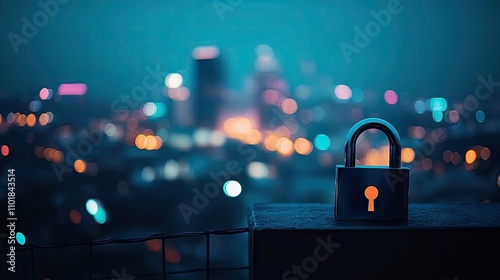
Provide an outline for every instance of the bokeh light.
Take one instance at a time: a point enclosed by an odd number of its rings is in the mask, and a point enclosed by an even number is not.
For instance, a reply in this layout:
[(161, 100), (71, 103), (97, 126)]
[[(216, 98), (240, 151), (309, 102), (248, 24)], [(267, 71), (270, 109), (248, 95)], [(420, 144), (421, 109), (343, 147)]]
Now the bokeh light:
[(182, 87), (178, 88), (169, 88), (167, 91), (167, 96), (173, 100), (178, 102), (187, 101), (191, 95), (191, 91), (186, 87)]
[(149, 183), (154, 181), (156, 176), (153, 168), (149, 166), (147, 166), (143, 168), (141, 172), (141, 177), (144, 182)]
[(401, 156), (401, 160), (406, 163), (410, 163), (414, 160), (415, 156), (415, 153), (413, 149), (411, 148), (403, 148), (402, 151)]
[(426, 131), (424, 127), (420, 126), (410, 126), (408, 129), (408, 133), (411, 138), (418, 139), (423, 139), (426, 133)]
[(107, 214), (104, 208), (103, 207), (99, 207), (98, 210), (93, 217), (96, 222), (96, 223), (100, 224), (104, 224), (107, 220)]
[(271, 105), (277, 105), (280, 103), (278, 103), (281, 97), (281, 96), (280, 92), (274, 89), (267, 89), (263, 92), (262, 97), (262, 99), (264, 103)]
[(432, 116), (434, 120), (434, 121), (439, 122), (441, 122), (443, 118), (443, 113), (442, 111), (438, 109), (434, 109), (432, 112)]
[(241, 187), (240, 183), (234, 180), (228, 180), (223, 186), (223, 190), (225, 194), (229, 197), (236, 197), (240, 195), (242, 191), (242, 187)]
[(325, 150), (329, 149), (330, 145), (331, 144), (330, 139), (327, 135), (323, 134), (319, 134), (315, 137), (314, 141), (314, 145), (316, 148), (316, 149), (324, 151)]
[(46, 100), (50, 99), (51, 95), (49, 89), (46, 88), (42, 88), (39, 93), (39, 96), (41, 100)]
[(49, 118), (48, 114), (44, 113), (42, 113), (39, 117), (39, 121), (40, 125), (44, 126), (48, 124), (49, 122)]
[(294, 143), (289, 138), (285, 137), (281, 137), (277, 139), (276, 144), (276, 148), (279, 154), (283, 155), (287, 156), (292, 154), (294, 149)]
[(5, 145), (2, 145), (0, 149), (1, 153), (4, 157), (8, 156), (10, 152), (9, 146)]
[(297, 153), (303, 155), (308, 155), (312, 152), (313, 148), (313, 147), (312, 143), (308, 140), (304, 138), (297, 138), (294, 143), (294, 148)]
[(277, 147), (276, 148), (276, 143), (278, 139), (279, 138), (275, 135), (270, 135), (266, 137), (264, 141), (264, 146), (267, 151), (276, 151)]
[(157, 106), (152, 102), (148, 102), (144, 104), (143, 108), (143, 112), (145, 116), (154, 116), (157, 111)]
[(25, 235), (21, 232), (17, 231), (15, 237), (16, 235), (16, 240), (19, 245), (25, 245), (26, 241), (26, 239)]
[(282, 111), (287, 114), (291, 115), (295, 113), (297, 111), (298, 107), (297, 102), (294, 100), (290, 98), (287, 98), (282, 101), (280, 106)]
[(147, 249), (153, 252), (157, 252), (161, 251), (162, 247), (162, 241), (159, 239), (151, 239), (146, 241), (146, 245)]
[(458, 165), (460, 162), (461, 161), (461, 157), (459, 153), (457, 152), (453, 152), (451, 158), (451, 163), (455, 165)]
[(165, 79), (165, 84), (168, 88), (175, 89), (181, 87), (182, 83), (183, 83), (183, 79), (181, 75), (177, 73), (174, 73), (167, 75)]
[(261, 162), (252, 162), (250, 163), (249, 163), (246, 170), (248, 175), (252, 178), (257, 179), (262, 179), (268, 177), (269, 173), (269, 169), (267, 165), (265, 163)]
[(163, 176), (168, 180), (172, 180), (176, 179), (179, 174), (179, 166), (176, 160), (170, 159), (171, 160), (167, 160), (163, 168)]
[(88, 199), (86, 203), (86, 208), (87, 212), (91, 215), (95, 215), (98, 212), (99, 206), (98, 202), (94, 199)]
[(81, 222), (81, 215), (79, 211), (75, 209), (72, 209), (70, 212), (70, 220), (75, 224), (80, 224)]
[(338, 99), (343, 101), (348, 100), (352, 97), (352, 90), (346, 85), (337, 85), (334, 90), (335, 94)]
[(460, 117), (458, 111), (454, 110), (451, 110), (449, 113), (449, 119), (451, 123), (457, 123), (459, 121)]
[(447, 150), (443, 152), (443, 161), (446, 163), (450, 163), (452, 158), (452, 152), (449, 150)]
[(34, 100), (30, 102), (29, 107), (30, 111), (34, 112), (38, 112), (41, 108), (42, 103), (38, 100)]
[(87, 168), (87, 164), (84, 160), (80, 159), (79, 159), (74, 162), (74, 168), (77, 173), (83, 173), (85, 172)]
[(165, 251), (165, 260), (170, 263), (176, 264), (180, 262), (181, 260), (181, 255), (178, 250), (171, 246), (166, 246)]
[(36, 123), (36, 116), (33, 114), (29, 114), (26, 118), (26, 123), (28, 127), (33, 127)]
[(472, 150), (468, 150), (465, 155), (465, 160), (467, 164), (473, 164), (477, 157), (476, 151), (475, 151), (471, 149)]
[(420, 99), (419, 99), (415, 102), (414, 107), (415, 111), (419, 114), (423, 114), (426, 110), (426, 102), (424, 100)]
[(387, 104), (391, 105), (395, 105), (398, 101), (398, 96), (396, 92), (392, 90), (386, 90), (384, 94), (384, 99)]
[(486, 117), (485, 113), (481, 110), (478, 110), (475, 115), (475, 117), (478, 123), (483, 123), (485, 121)]
[(432, 159), (428, 158), (425, 158), (422, 162), (422, 166), (423, 170), (428, 171), (432, 169), (433, 164)]
[(437, 98), (431, 98), (428, 102), (428, 109), (433, 112), (437, 110), (443, 112), (447, 110), (448, 106), (447, 100), (443, 98), (439, 97), (435, 97)]
[(485, 147), (483, 147), (480, 152), (481, 159), (486, 160), (488, 160), (491, 154), (491, 152), (489, 148)]

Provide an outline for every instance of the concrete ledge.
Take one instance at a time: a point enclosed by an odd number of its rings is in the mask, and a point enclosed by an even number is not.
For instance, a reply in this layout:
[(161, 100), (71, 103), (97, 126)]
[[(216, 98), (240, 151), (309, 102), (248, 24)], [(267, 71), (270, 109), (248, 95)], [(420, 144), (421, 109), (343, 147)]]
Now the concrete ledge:
[(255, 280), (268, 279), (399, 279), (500, 279), (499, 255), (500, 251), (500, 204), (410, 204), (408, 224), (367, 224), (339, 222), (333, 219), (333, 205), (327, 204), (253, 204), (248, 213), (250, 233), (250, 277)]

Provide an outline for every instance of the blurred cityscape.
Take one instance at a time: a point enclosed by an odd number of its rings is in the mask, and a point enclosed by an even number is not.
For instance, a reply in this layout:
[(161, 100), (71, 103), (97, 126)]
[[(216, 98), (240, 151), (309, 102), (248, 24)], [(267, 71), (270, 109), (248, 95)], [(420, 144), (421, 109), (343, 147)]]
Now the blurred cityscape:
[[(155, 0), (138, 15), (158, 18), (154, 6), (167, 9), (166, 16), (185, 16), (195, 34), (186, 39), (179, 34), (191, 29), (175, 21), (163, 29), (149, 21), (141, 25), (136, 17), (130, 19), (136, 26), (123, 21), (138, 6), (127, 0), (106, 22), (102, 13), (111, 11), (114, 1), (102, 5), (103, 12), (94, 14), (95, 1), (60, 4), (61, 15), (51, 16), (52, 23), (28, 44), (18, 45), (19, 54), (14, 55), (7, 38), (2, 43), (2, 83), (0, 87), (0, 197), (2, 201), (1, 220), (7, 218), (7, 169), (15, 169), (18, 244), (35, 244), (107, 238), (123, 238), (211, 229), (247, 227), (247, 209), (253, 203), (319, 202), (334, 204), (335, 164), (343, 164), (345, 136), (352, 125), (363, 118), (380, 117), (394, 124), (401, 136), (403, 165), (411, 168), (410, 203), (459, 202), (500, 203), (500, 89), (498, 4), (487, 0), (473, 17), (477, 26), (464, 31), (470, 35), (488, 25), (481, 40), (456, 41), (455, 34), (442, 34), (444, 27), (439, 26), (428, 35), (441, 36), (457, 45), (472, 44), (476, 54), (466, 58), (467, 49), (449, 51), (444, 43), (440, 52), (431, 56), (451, 54), (451, 60), (434, 58), (440, 65), (427, 64), (430, 54), (413, 48), (412, 30), (422, 36), (415, 44), (428, 44), (417, 25), (419, 17), (435, 19), (449, 5), (405, 2), (405, 18), (389, 26), (351, 63), (345, 62), (337, 43), (331, 51), (340, 53), (341, 62), (332, 60), (323, 47), (312, 47), (336, 36), (346, 41), (356, 37), (352, 27), (371, 22), (370, 10), (378, 11), (387, 5), (367, 0), (363, 4), (314, 4), (300, 14), (301, 0), (288, 6), (264, 1), (242, 1), (220, 17), (221, 13), (212, 3), (160, 4)], [(162, 270), (158, 256), (164, 253), (172, 271), (203, 265), (205, 239), (179, 239), (168, 243), (163, 253), (159, 239), (136, 245), (110, 246), (96, 254), (103, 265), (96, 265), (96, 277), (112, 277), (111, 270), (126, 267), (129, 274)], [(157, 55), (165, 46), (156, 42), (141, 41), (150, 56), (142, 63), (134, 54), (141, 51), (137, 44), (128, 54), (118, 49), (106, 49), (106, 56), (116, 51), (117, 60), (132, 59), (116, 66), (92, 59), (96, 46), (79, 44), (100, 25), (122, 33), (110, 39), (113, 44), (128, 44), (125, 32), (137, 33), (149, 28), (169, 36), (167, 41), (179, 47), (165, 56)], [(56, 254), (49, 251), (36, 254), (38, 279), (80, 279), (85, 277), (85, 248), (73, 248)], [(245, 235), (224, 239), (212, 238), (212, 266), (248, 266)], [(389, 165), (388, 141), (380, 131), (366, 131), (357, 142), (357, 165)], [(359, 10), (365, 15), (340, 27), (337, 33), (326, 23), (323, 31), (331, 37), (319, 39), (319, 32), (308, 36), (307, 31), (318, 26), (312, 14), (327, 9), (337, 5), (350, 16)], [(409, 47), (405, 52), (416, 56), (405, 61), (405, 55), (394, 53), (392, 63), (372, 58), (380, 54), (369, 49), (394, 49), (376, 41), (388, 40), (399, 34)], [(258, 30), (266, 35), (244, 40), (245, 47), (233, 48), (235, 43), (220, 39), (228, 35), (237, 40), (254, 34), (252, 27), (237, 21), (239, 16), (255, 21)], [(9, 26), (1, 28), (2, 34), (19, 33), (22, 15), (30, 14), (24, 4), (17, 6)], [(73, 39), (59, 39), (58, 47), (44, 55), (44, 48), (52, 44), (44, 32), (64, 33), (73, 28)], [(282, 21), (265, 34), (266, 20), (254, 11), (265, 10), (266, 15), (274, 6)], [(447, 19), (452, 21), (469, 11), (471, 4), (455, 9)], [(19, 269), (28, 271), (30, 255), (19, 253)], [(60, 48), (74, 48), (75, 56), (66, 58), (56, 52)], [(97, 18), (87, 25), (70, 21), (86, 15)], [(457, 62), (438, 78), (432, 76), (449, 61)], [(108, 33), (96, 33), (96, 45), (106, 48), (105, 38)], [(220, 279), (245, 279), (247, 271), (236, 272)], [(298, 57), (284, 55), (295, 44), (303, 51)], [(285, 28), (288, 18), (302, 17), (303, 23)], [(212, 11), (210, 17), (196, 11), (196, 4)], [(21, 68), (33, 81), (13, 76)], [(485, 60), (484, 65), (467, 63), (476, 57)], [(272, 33), (289, 32), (285, 37), (272, 38)], [(197, 276), (179, 275), (177, 279), (201, 279)], [(324, 65), (329, 63), (336, 64), (334, 74)], [(357, 68), (356, 79), (344, 78)], [(488, 49), (474, 48), (490, 40)], [(385, 74), (402, 72), (398, 79)], [(479, 22), (481, 11), (489, 22)], [(436, 23), (422, 21), (423, 29)], [(375, 67), (366, 62), (372, 59), (380, 63)], [(120, 78), (130, 77), (114, 89)], [(426, 17), (423, 12), (430, 8), (432, 13)], [(290, 45), (285, 38), (296, 37)], [(203, 35), (203, 28), (214, 37)], [(318, 41), (300, 44), (305, 39)], [(195, 15), (204, 15), (198, 22)], [(78, 73), (73, 67), (85, 69)], [(469, 69), (461, 72), (454, 67)], [(83, 15), (75, 15), (79, 8)], [(61, 60), (51, 64), (47, 60)]]

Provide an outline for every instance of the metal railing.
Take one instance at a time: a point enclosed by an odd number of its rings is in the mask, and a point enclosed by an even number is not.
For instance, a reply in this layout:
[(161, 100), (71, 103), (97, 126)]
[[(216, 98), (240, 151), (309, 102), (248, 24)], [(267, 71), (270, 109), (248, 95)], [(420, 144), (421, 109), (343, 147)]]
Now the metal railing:
[[(223, 229), (187, 232), (172, 234), (154, 234), (146, 237), (130, 238), (116, 238), (93, 240), (85, 240), (73, 242), (62, 242), (43, 245), (37, 244), (16, 247), (16, 252), (29, 251), (30, 255), (30, 279), (36, 279), (37, 272), (36, 267), (35, 255), (38, 250), (50, 250), (78, 246), (83, 246), (88, 247), (88, 257), (89, 263), (87, 276), (82, 275), (74, 279), (88, 279), (92, 280), (105, 279), (117, 279), (116, 276), (102, 277), (95, 276), (93, 263), (94, 257), (94, 249), (96, 246), (113, 244), (125, 244), (145, 242), (152, 240), (161, 240), (162, 248), (162, 272), (155, 273), (135, 274), (127, 275), (128, 278), (121, 279), (132, 279), (143, 276), (154, 277), (165, 280), (173, 275), (184, 274), (199, 272), (205, 272), (205, 279), (210, 280), (211, 272), (220, 271), (248, 270), (250, 266), (220, 267), (213, 267), (210, 262), (211, 254), (211, 236), (218, 235), (227, 236), (248, 233), (248, 228), (230, 228)], [(205, 247), (205, 266), (196, 268), (170, 271), (167, 267), (167, 263), (165, 249), (167, 240), (182, 238), (204, 237), (205, 237), (206, 246)], [(9, 251), (9, 247), (0, 249), (0, 253), (5, 256)]]

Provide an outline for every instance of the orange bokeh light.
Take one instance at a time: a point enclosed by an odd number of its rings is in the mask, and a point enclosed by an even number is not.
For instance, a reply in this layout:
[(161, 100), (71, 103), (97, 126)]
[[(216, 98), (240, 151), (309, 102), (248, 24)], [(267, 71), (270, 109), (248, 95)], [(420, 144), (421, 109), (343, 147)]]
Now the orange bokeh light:
[(477, 156), (477, 155), (476, 151), (472, 150), (468, 150), (465, 155), (465, 160), (467, 164), (471, 164), (476, 160)]
[(293, 114), (297, 111), (298, 107), (297, 102), (294, 100), (290, 98), (287, 98), (282, 101), (280, 106), (282, 111), (287, 114)]
[(0, 150), (1, 150), (1, 154), (6, 157), (7, 156), (9, 155), (10, 151), (9, 147), (6, 145), (2, 145), (1, 149)]
[(297, 153), (303, 155), (308, 155), (312, 152), (313, 148), (313, 146), (311, 142), (304, 138), (297, 138), (294, 143), (294, 148)]
[(401, 157), (402, 161), (406, 163), (410, 163), (414, 160), (415, 156), (415, 153), (413, 149), (411, 148), (403, 148), (402, 151)]
[(26, 118), (26, 123), (28, 127), (33, 127), (36, 123), (36, 116), (33, 114), (29, 114)]
[(274, 135), (270, 135), (266, 137), (264, 141), (264, 147), (269, 151), (276, 151), (277, 147), (276, 148), (276, 143), (278, 139), (278, 137)]
[(76, 172), (80, 173), (84, 173), (86, 171), (87, 167), (86, 161), (79, 159), (74, 162), (74, 168)]
[(276, 146), (278, 153), (279, 153), (286, 156), (292, 154), (294, 149), (294, 143), (289, 139), (285, 137), (280, 137), (276, 142)]

